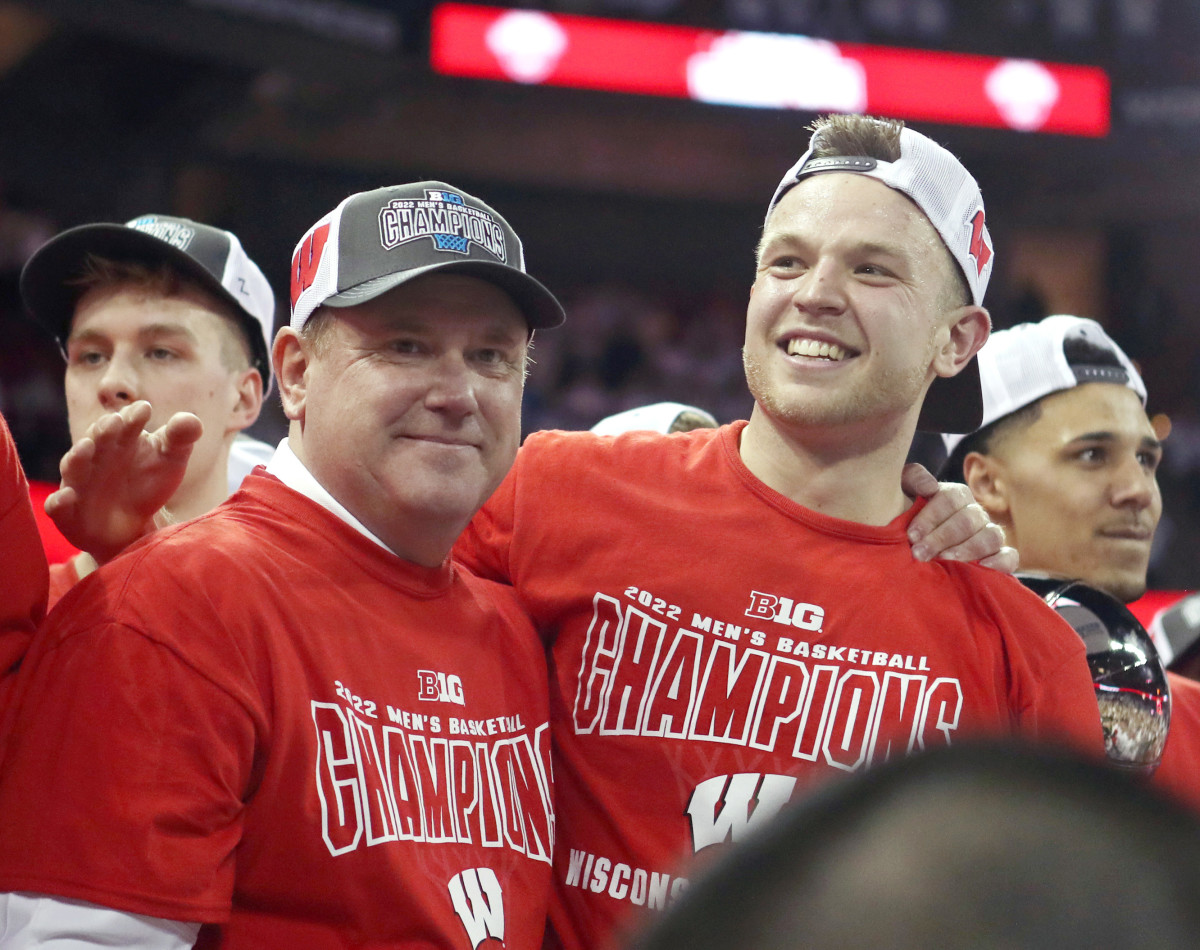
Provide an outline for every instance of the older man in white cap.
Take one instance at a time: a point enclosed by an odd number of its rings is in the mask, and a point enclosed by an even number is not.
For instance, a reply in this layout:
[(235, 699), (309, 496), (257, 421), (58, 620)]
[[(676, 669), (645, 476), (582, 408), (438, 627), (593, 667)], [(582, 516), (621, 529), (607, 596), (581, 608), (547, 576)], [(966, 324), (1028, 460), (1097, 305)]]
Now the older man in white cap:
[[(271, 379), (269, 349), (275, 318), (274, 297), (266, 278), (231, 232), (185, 218), (149, 213), (122, 224), (98, 223), (71, 228), (48, 241), (27, 261), (20, 278), (21, 296), (31, 316), (56, 339), (66, 358), (65, 385), (70, 433), (77, 446), (65, 462), (74, 477), (93, 461), (93, 440), (116, 421), (110, 414), (120, 411), (130, 423), (157, 428), (182, 411), (196, 418), (162, 433), (173, 444), (196, 437), (189, 455), (168, 454), (168, 463), (177, 465), (182, 481), (165, 501), (179, 521), (209, 511), (229, 495), (228, 472), (231, 449), (238, 435), (256, 420)], [(112, 553), (102, 544), (50, 569), (50, 605)], [(69, 491), (52, 496), (51, 509), (66, 517), (75, 498)], [(119, 478), (105, 488), (119, 494), (124, 486)], [(154, 508), (140, 513), (144, 521), (153, 516)]]

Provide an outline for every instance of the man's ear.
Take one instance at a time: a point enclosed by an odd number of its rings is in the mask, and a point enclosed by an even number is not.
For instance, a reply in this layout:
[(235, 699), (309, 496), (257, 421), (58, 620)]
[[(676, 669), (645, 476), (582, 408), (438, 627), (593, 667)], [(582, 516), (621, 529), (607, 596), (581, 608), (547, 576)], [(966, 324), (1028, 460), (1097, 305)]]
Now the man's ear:
[(233, 408), (229, 427), (231, 431), (238, 432), (247, 428), (255, 422), (260, 413), (263, 401), (263, 378), (257, 369), (247, 368), (239, 376), (236, 382), (237, 399)]
[(992, 325), (987, 309), (973, 305), (956, 308), (951, 314), (948, 337), (935, 355), (932, 367), (938, 376), (949, 377), (957, 375), (978, 352), (987, 340)]
[(970, 452), (963, 459), (963, 479), (970, 489), (977, 502), (985, 508), (992, 519), (1002, 524), (1008, 520), (1009, 508), (1007, 475), (1003, 463), (997, 456), (984, 454), (977, 452)]
[(307, 343), (296, 330), (289, 326), (284, 326), (277, 332), (272, 349), (272, 362), (284, 412), (288, 419), (295, 421), (303, 419), (307, 390), (307, 373), (311, 357)]

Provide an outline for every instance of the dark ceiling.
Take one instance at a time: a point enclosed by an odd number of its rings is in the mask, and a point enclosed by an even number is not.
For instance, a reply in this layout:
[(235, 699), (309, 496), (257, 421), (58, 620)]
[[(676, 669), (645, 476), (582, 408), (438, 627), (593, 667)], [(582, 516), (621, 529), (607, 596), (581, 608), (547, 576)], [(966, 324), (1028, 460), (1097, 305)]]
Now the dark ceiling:
[[(741, 279), (762, 203), (800, 148), (808, 116), (635, 97), (444, 79), (431, 74), (424, 59), (429, 2), (308, 0), (42, 0), (0, 4), (0, 173), (10, 205), (44, 210), (60, 226), (166, 208), (232, 226), (263, 259), (283, 261), (295, 236), (350, 189), (415, 177), (438, 177), (481, 191), (520, 222), (550, 276), (602, 274), (615, 267), (631, 279), (653, 280), (667, 268)], [(932, 133), (963, 157), (982, 185), (998, 235), (1020, 228), (1170, 229), (1200, 247), (1200, 189), (1196, 185), (1200, 93), (1190, 100), (1197, 3), (1157, 4), (1154, 36), (1130, 36), (1115, 29), (1136, 0), (1010, 0), (985, 6), (921, 0), (959, 13), (947, 44), (988, 43), (987, 52), (1011, 54), (1024, 43), (1061, 59), (1101, 58), (1114, 75), (1115, 131), (1104, 141), (936, 126)], [(880, 11), (922, 8), (880, 1), (773, 4), (768, 0), (655, 0), (666, 15), (699, 23), (725, 17), (819, 17), (852, 33)], [(1046, 14), (1072, 2), (1099, 17), (1087, 41), (1059, 37)], [(558, 0), (550, 8), (646, 12), (650, 0)], [(983, 18), (960, 15), (967, 8), (990, 11)]]

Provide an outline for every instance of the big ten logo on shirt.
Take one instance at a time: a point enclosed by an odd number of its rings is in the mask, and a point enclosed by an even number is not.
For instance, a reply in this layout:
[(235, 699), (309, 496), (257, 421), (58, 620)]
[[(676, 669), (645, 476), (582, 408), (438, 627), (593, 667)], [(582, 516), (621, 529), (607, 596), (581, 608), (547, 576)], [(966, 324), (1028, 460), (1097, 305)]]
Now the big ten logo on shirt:
[(792, 626), (798, 629), (817, 632), (821, 632), (825, 613), (824, 608), (814, 604), (799, 602), (787, 597), (752, 591), (750, 607), (744, 612), (746, 616), (759, 620), (770, 620), (779, 624)]
[(417, 697), (419, 701), (447, 702), (465, 706), (465, 699), (461, 680), (457, 675), (434, 671), (418, 670), (417, 675), (419, 687)]
[[(330, 854), (336, 856), (361, 849), (410, 842), (427, 845), (460, 844), (514, 851), (532, 860), (550, 863), (553, 843), (554, 819), (551, 795), (548, 722), (529, 723), (527, 709), (505, 710), (510, 714), (471, 719), (445, 715), (436, 705), (423, 710), (365, 698), (337, 681), (334, 701), (310, 701), (315, 734), (314, 769), (322, 819), (321, 836)], [(427, 690), (444, 690), (453, 703), (468, 702), (457, 676), (417, 677), (413, 700)]]
[[(727, 620), (630, 586), (620, 599), (597, 591), (583, 651), (572, 711), (575, 734), (653, 737), (730, 745), (777, 754), (776, 765), (789, 772), (805, 761), (848, 772), (928, 744), (949, 744), (959, 725), (964, 693), (957, 677), (934, 675), (925, 655), (887, 652), (867, 645), (887, 643), (880, 630), (830, 634), (830, 620), (823, 609), (800, 598), (786, 598), (751, 590), (732, 617), (762, 617), (760, 625)], [(822, 640), (798, 638), (799, 632), (824, 633)], [(851, 634), (863, 637), (859, 645), (847, 642)], [(772, 625), (787, 623), (787, 636)]]
[(494, 871), (486, 866), (467, 869), (453, 876), (448, 883), (448, 889), (454, 910), (465, 930), (473, 948), (477, 948), (489, 938), (503, 943), (505, 927), (504, 901), (501, 885)]

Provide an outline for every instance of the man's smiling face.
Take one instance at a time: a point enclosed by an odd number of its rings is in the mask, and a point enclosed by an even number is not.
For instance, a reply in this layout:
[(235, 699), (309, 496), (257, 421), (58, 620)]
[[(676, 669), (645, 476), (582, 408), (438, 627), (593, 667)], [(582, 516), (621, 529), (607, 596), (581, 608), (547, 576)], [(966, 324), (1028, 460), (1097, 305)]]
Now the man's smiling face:
[(906, 196), (873, 179), (856, 174), (826, 173), (806, 178), (784, 195), (765, 227), (747, 315), (744, 358), (749, 386), (760, 409), (782, 427), (837, 426), (915, 414), (933, 374), (933, 355), (948, 335), (949, 316), (961, 303), (952, 296), (957, 287), (951, 257), (928, 219)]

